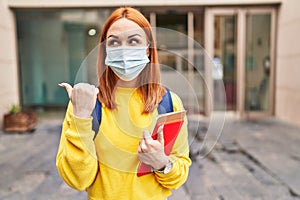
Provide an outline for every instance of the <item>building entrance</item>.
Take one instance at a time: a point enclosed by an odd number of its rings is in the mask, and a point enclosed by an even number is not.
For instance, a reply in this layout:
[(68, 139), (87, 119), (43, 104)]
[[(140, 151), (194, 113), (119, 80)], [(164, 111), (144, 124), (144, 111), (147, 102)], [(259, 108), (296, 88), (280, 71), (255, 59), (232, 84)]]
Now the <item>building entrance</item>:
[[(275, 9), (271, 8), (208, 8), (205, 12), (206, 28), (205, 46), (213, 60), (215, 64), (212, 69), (207, 68), (204, 70), (212, 70), (211, 75), (211, 79), (209, 87), (213, 95), (213, 105), (209, 109), (218, 110), (218, 101), (217, 84), (219, 79), (223, 80), (226, 97), (226, 103), (227, 111), (235, 111), (241, 116), (248, 117), (262, 115), (270, 115), (273, 113), (274, 95), (274, 48), (275, 16)], [(216, 76), (216, 70), (220, 71), (221, 75)]]

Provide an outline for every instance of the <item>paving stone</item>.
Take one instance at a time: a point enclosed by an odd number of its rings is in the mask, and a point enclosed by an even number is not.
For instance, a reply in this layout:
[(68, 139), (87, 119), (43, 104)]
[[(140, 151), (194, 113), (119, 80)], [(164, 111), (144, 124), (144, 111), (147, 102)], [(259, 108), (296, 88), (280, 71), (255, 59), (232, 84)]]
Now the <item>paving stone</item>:
[(232, 186), (236, 188), (241, 194), (243, 194), (244, 198), (251, 199), (268, 199), (268, 195), (264, 192), (263, 185), (258, 182), (253, 176), (241, 163), (237, 162), (224, 162), (220, 164), (222, 165), (221, 166), (231, 179), (232, 181)]
[(244, 196), (240, 193), (240, 191), (236, 189), (232, 183), (233, 180), (225, 173), (224, 172), (220, 166), (215, 163), (211, 162), (207, 162), (206, 165), (205, 171), (206, 177), (206, 182), (207, 192), (208, 190), (210, 194), (212, 194), (214, 199), (220, 199), (239, 200), (243, 200)]
[(175, 190), (172, 191), (172, 195), (167, 199), (169, 200), (191, 200), (191, 199), (189, 195), (185, 189), (185, 186), (181, 187), (179, 189)]
[(83, 200), (87, 199), (87, 194), (84, 192), (77, 191), (69, 187), (66, 183), (62, 182), (59, 187), (58, 191), (56, 193), (52, 195), (51, 200), (61, 199), (66, 200), (70, 200), (74, 199), (79, 200)]
[(192, 200), (195, 195), (204, 195), (202, 194), (208, 195), (208, 194), (205, 187), (205, 177), (204, 172), (202, 166), (199, 165), (198, 162), (193, 162), (192, 166), (190, 167), (190, 171), (186, 185), (187, 191), (191, 198)]
[(245, 155), (240, 152), (234, 153), (230, 153), (222, 151), (215, 151), (214, 150), (213, 155), (218, 163), (225, 162), (240, 162), (258, 181), (264, 185), (280, 185), (281, 183), (276, 180), (273, 176), (269, 174), (263, 169)]
[[(275, 139), (279, 136), (277, 135), (275, 130), (270, 137), (270, 133), (264, 133), (264, 138), (260, 137), (260, 138), (247, 135), (244, 135), (238, 138), (238, 141), (243, 148), (247, 152), (263, 166), (273, 174), (291, 189), (295, 194), (300, 196), (300, 163), (294, 159), (292, 159), (290, 155), (290, 148), (297, 148), (291, 144), (293, 139), (292, 137), (288, 138), (290, 139), (284, 138), (285, 144), (281, 143), (279, 139)], [(299, 151), (300, 153), (300, 145), (298, 145)], [(268, 140), (269, 137), (273, 139)], [(269, 142), (273, 140), (275, 142)]]
[(29, 173), (31, 174), (27, 174), (20, 179), (16, 180), (13, 184), (13, 185), (9, 187), (10, 191), (10, 192), (14, 193), (19, 192), (19, 193), (24, 195), (32, 192), (36, 190), (38, 187), (44, 180), (46, 176), (44, 173)]

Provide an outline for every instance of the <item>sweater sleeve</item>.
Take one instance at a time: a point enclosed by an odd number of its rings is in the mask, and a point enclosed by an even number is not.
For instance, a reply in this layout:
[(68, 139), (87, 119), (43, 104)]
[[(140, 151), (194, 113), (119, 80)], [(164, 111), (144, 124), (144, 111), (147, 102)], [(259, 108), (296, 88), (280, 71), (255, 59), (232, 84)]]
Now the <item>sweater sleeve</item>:
[(85, 119), (76, 117), (73, 113), (73, 108), (71, 103), (69, 103), (65, 118), (63, 124), (60, 142), (58, 151), (56, 159), (56, 165), (59, 173), (65, 182), (70, 186), (75, 189), (79, 190), (83, 190), (90, 186), (93, 182), (96, 176), (98, 169), (98, 164), (96, 152), (94, 143), (93, 139), (94, 135), (94, 131), (92, 129), (92, 118)]
[[(169, 189), (176, 189), (180, 187), (187, 179), (189, 171), (189, 168), (191, 164), (191, 161), (189, 157), (188, 131), (187, 124), (187, 118), (185, 118), (185, 120), (171, 152), (170, 156), (169, 156), (173, 163), (173, 166), (170, 172), (166, 174), (161, 174), (155, 171), (155, 175), (158, 182), (163, 186)], [(184, 109), (182, 103), (180, 99), (176, 94), (172, 93), (171, 92), (174, 110), (175, 111), (183, 110)]]

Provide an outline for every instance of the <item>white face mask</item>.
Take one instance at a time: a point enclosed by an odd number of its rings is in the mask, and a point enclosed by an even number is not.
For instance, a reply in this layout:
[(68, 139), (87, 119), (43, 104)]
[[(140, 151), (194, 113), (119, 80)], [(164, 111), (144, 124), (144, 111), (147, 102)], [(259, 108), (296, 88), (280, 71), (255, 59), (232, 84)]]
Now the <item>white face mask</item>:
[(149, 62), (150, 61), (147, 55), (146, 51), (148, 47), (146, 46), (119, 46), (121, 47), (116, 47), (106, 48), (106, 51), (107, 55), (105, 60), (105, 64), (110, 67), (119, 78), (125, 81), (130, 81), (137, 77)]

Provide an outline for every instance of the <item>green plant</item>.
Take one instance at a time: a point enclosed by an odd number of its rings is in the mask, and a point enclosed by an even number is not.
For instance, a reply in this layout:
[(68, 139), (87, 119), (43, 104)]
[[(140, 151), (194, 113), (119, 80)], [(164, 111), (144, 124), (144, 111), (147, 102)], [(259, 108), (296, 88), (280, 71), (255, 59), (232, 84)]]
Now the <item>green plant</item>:
[(10, 113), (13, 114), (15, 114), (19, 112), (20, 111), (20, 107), (17, 105), (12, 105), (11, 110), (10, 108)]

